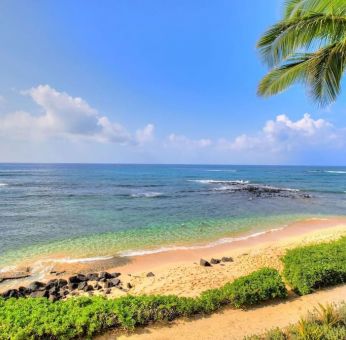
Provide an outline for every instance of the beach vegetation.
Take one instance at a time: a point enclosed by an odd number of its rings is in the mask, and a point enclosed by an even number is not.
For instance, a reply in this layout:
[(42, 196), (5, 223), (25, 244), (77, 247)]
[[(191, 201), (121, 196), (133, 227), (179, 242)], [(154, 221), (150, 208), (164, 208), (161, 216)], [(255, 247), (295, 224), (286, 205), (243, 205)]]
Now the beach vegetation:
[(301, 295), (308, 294), (319, 288), (340, 284), (346, 282), (346, 237), (342, 237), (341, 239), (330, 242), (299, 247), (289, 250), (283, 258), (284, 268), (283, 273), (284, 277), (295, 292)]
[(257, 46), (264, 62), (269, 66), (270, 70), (260, 83), (258, 89), (258, 94), (262, 96), (271, 96), (279, 93), (295, 83), (303, 83), (307, 88), (309, 93), (315, 101), (322, 105), (332, 103), (341, 91), (341, 82), (346, 66), (346, 0), (287, 0), (285, 4), (284, 14), (281, 20), (266, 31), (259, 40)]
[(245, 340), (277, 340), (300, 339), (324, 339), (329, 340), (346, 339), (346, 304), (343, 303), (339, 305), (328, 304), (324, 306), (320, 305), (311, 312), (305, 317), (300, 319), (297, 323), (286, 328), (285, 329), (275, 328), (264, 333), (264, 334), (245, 337)]
[(206, 291), (197, 297), (159, 296), (126, 296), (114, 299), (108, 299), (99, 296), (83, 297), (76, 297), (53, 302), (45, 298), (18, 298), (0, 299), (0, 339), (69, 339), (77, 337), (90, 337), (95, 334), (111, 329), (118, 328), (131, 330), (138, 326), (144, 326), (153, 322), (162, 321), (170, 321), (178, 317), (186, 317), (198, 314), (208, 314), (219, 309), (226, 304), (239, 308), (244, 307), (277, 298), (284, 298), (288, 295), (285, 286), (277, 270), (268, 268), (264, 268), (240, 278), (219, 288)]

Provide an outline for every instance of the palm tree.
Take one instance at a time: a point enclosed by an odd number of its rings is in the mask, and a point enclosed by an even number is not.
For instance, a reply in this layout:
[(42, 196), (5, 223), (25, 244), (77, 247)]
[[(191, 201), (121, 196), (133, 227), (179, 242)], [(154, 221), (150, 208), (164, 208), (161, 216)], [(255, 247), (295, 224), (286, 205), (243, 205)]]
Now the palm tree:
[(324, 106), (334, 101), (340, 92), (340, 84), (346, 65), (346, 0), (287, 0), (285, 4), (285, 11), (282, 19), (262, 35), (257, 46), (264, 61), (271, 69), (261, 81), (258, 88), (258, 94), (262, 96), (271, 96), (284, 90), (294, 83), (299, 82), (304, 84), (315, 101)]

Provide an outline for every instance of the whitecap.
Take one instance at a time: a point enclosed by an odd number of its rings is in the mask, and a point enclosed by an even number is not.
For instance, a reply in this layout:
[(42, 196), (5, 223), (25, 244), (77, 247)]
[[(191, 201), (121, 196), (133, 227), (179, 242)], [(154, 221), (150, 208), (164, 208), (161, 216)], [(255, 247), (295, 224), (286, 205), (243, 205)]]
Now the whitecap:
[(328, 173), (337, 174), (346, 174), (346, 171), (336, 170), (327, 170), (324, 172)]
[(8, 184), (6, 183), (0, 183), (0, 187), (8, 186)]
[(206, 179), (203, 179), (199, 180), (189, 180), (187, 181), (194, 182), (204, 184), (249, 184), (250, 182), (246, 180), (218, 180)]
[(151, 198), (158, 197), (163, 195), (163, 193), (157, 192), (137, 192), (139, 193), (134, 193), (130, 195), (131, 197), (136, 198), (143, 198), (141, 197), (147, 198)]

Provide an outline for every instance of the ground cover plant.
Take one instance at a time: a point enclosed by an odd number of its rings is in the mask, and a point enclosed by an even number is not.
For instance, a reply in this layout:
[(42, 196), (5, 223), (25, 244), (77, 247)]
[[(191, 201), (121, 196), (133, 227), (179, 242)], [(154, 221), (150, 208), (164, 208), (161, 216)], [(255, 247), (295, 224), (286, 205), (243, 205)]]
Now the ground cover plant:
[(307, 317), (303, 318), (296, 324), (283, 329), (276, 328), (268, 331), (266, 333), (259, 335), (255, 335), (245, 338), (245, 340), (277, 340), (300, 339), (322, 339), (329, 340), (346, 339), (346, 304), (343, 303), (338, 306), (330, 304), (325, 306), (321, 305), (312, 312), (309, 313)]
[(346, 236), (336, 241), (295, 248), (287, 251), (286, 255), (283, 257), (284, 269), (283, 274), (285, 278), (294, 291), (301, 295), (308, 294), (319, 288), (346, 282)]
[(196, 298), (192, 298), (173, 296), (127, 296), (115, 299), (108, 299), (101, 297), (80, 297), (52, 302), (44, 298), (38, 298), (0, 299), (0, 339), (69, 339), (84, 336), (90, 337), (94, 334), (113, 328), (132, 329), (137, 326), (142, 326), (157, 321), (168, 321), (183, 316), (189, 316), (197, 314), (208, 314), (227, 304), (238, 308), (277, 298), (285, 298), (287, 294), (286, 288), (277, 270), (268, 268), (264, 268), (246, 276), (242, 277), (220, 288), (206, 291)]

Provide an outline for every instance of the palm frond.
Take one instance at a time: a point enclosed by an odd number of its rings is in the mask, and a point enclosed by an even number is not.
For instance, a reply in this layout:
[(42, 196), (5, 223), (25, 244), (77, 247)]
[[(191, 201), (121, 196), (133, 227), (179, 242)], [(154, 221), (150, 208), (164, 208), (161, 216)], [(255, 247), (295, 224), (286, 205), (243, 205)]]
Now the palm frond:
[(334, 101), (340, 92), (340, 87), (341, 79), (346, 67), (346, 42), (342, 42), (340, 43), (336, 43), (321, 49), (314, 54), (312, 59), (308, 66), (307, 73), (309, 80), (309, 85), (311, 94), (316, 101), (322, 105), (328, 104)]
[(314, 13), (319, 13), (339, 15), (346, 15), (346, 4), (345, 0), (286, 0), (285, 7), (284, 18), (287, 19), (297, 18)]
[(287, 64), (281, 66), (273, 69), (263, 78), (259, 85), (258, 90), (258, 94), (262, 96), (271, 96), (277, 94), (281, 92), (290, 86), (296, 81), (307, 82), (307, 66), (311, 59), (310, 54), (303, 54), (288, 60)]
[(271, 67), (277, 65), (283, 60), (294, 53), (297, 50), (302, 48), (309, 49), (313, 43), (320, 44), (333, 43), (340, 40), (345, 35), (346, 29), (346, 17), (340, 16), (328, 15), (317, 13), (302, 18), (298, 18), (290, 20), (284, 20), (271, 27), (259, 40), (257, 46), (264, 61)]

